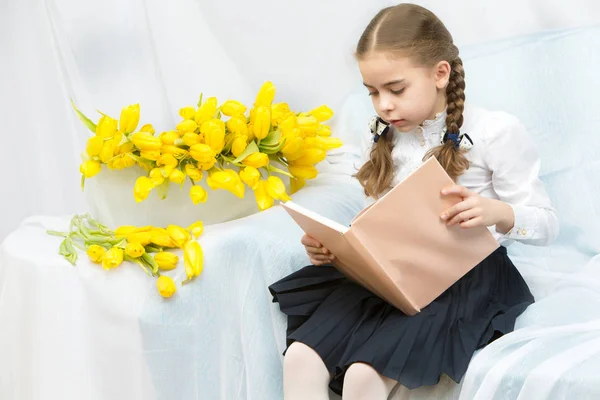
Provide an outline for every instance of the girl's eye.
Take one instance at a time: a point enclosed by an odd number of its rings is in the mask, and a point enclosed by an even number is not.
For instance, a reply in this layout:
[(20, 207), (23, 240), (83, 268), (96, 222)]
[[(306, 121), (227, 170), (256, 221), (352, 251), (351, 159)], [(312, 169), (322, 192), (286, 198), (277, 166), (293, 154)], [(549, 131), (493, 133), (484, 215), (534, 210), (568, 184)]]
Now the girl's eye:
[(406, 88), (403, 88), (399, 90), (391, 90), (391, 93), (395, 95), (398, 95), (403, 93), (405, 89)]
[(371, 96), (375, 96), (379, 93), (375, 92), (369, 92), (369, 94), (367, 95)]

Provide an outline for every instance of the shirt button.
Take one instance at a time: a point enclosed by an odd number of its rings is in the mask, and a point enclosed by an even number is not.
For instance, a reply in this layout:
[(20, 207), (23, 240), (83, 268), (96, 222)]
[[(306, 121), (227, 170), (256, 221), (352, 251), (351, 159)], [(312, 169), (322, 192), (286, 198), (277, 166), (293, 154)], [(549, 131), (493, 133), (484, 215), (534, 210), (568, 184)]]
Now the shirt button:
[(527, 231), (526, 229), (522, 229), (521, 232), (522, 235), (525, 236), (527, 235)]
[(423, 133), (423, 128), (421, 127), (418, 128), (418, 133)]
[(421, 147), (423, 147), (425, 144), (425, 140), (421, 139), (420, 142)]

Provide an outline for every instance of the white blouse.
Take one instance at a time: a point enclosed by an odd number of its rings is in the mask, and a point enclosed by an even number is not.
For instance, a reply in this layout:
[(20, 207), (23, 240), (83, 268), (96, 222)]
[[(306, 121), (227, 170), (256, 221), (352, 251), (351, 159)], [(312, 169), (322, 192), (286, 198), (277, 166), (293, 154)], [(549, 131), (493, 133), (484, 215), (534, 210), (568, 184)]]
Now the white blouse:
[[(478, 108), (466, 107), (464, 114), (464, 123), (460, 131), (468, 134), (473, 142), (473, 146), (466, 154), (471, 166), (458, 178), (457, 183), (482, 196), (502, 200), (511, 206), (515, 215), (515, 223), (513, 229), (506, 234), (497, 233), (494, 226), (488, 227), (500, 244), (506, 246), (516, 241), (534, 245), (548, 245), (558, 236), (559, 227), (557, 214), (539, 178), (540, 160), (534, 145), (523, 126), (515, 116), (502, 112), (494, 112)], [(410, 132), (399, 132), (394, 130), (394, 146), (392, 154), (396, 167), (392, 185), (395, 186), (419, 166), (428, 150), (440, 144), (445, 124), (446, 112), (437, 114), (435, 120), (427, 120), (418, 128)], [(367, 128), (362, 141), (362, 163), (367, 162), (373, 143), (373, 137)], [(372, 203), (375, 199), (368, 197), (365, 205)]]

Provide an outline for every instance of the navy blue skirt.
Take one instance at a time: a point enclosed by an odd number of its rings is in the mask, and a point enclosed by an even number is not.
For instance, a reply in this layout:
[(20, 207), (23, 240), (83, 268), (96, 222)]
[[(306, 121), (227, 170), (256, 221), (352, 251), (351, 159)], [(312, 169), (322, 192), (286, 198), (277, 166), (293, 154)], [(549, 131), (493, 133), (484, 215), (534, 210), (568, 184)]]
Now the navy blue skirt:
[(344, 374), (352, 363), (359, 362), (371, 365), (382, 375), (395, 380), (409, 389), (436, 384), (443, 373), (458, 383), (462, 378), (475, 351), (514, 329), (515, 320), (534, 300), (526, 283), (507, 255), (506, 248), (500, 247), (415, 316), (408, 316), (368, 290), (348, 279), (332, 266), (307, 266), (269, 286), (274, 302), (279, 302), (281, 311), (288, 317), (287, 346), (298, 340), (314, 349), (321, 357), (332, 376), (330, 387), (337, 395), (342, 392)]

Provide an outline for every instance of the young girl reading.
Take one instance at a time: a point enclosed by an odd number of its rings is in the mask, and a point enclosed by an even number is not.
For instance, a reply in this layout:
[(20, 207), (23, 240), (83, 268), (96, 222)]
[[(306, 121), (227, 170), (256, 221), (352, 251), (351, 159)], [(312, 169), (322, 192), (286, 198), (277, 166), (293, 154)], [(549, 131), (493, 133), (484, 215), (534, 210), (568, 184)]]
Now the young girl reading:
[(383, 9), (372, 19), (358, 42), (356, 56), (361, 74), (378, 116), (364, 138), (364, 162), (356, 174), (369, 202), (375, 201), (430, 157), (435, 157), (457, 184), (443, 190), (442, 195), (459, 194), (463, 200), (439, 216), (450, 226), (457, 224), (465, 230), (479, 225), (488, 227), (502, 246), (416, 315), (408, 316), (341, 274), (335, 267), (335, 256), (312, 238), (304, 235), (302, 242), (313, 264), (282, 279), (268, 287), (288, 319), (287, 344), (284, 360), (284, 395), (287, 400), (304, 399), (319, 400), (328, 399), (328, 387), (346, 399), (386, 399), (396, 383), (411, 389), (426, 385), (435, 385), (444, 373), (457, 382), (464, 376), (473, 353), (514, 328), (515, 320), (534, 300), (529, 288), (507, 255), (506, 246), (515, 241), (533, 245), (548, 245), (558, 234), (557, 216), (538, 176), (540, 162), (533, 145), (519, 121), (511, 115), (465, 106), (465, 74), (458, 50), (444, 24), (431, 12), (417, 5), (402, 4)]

